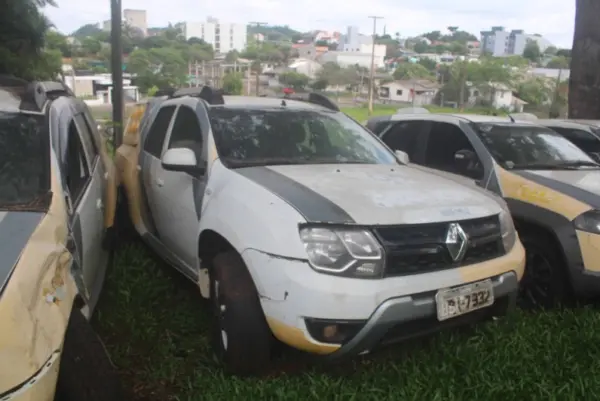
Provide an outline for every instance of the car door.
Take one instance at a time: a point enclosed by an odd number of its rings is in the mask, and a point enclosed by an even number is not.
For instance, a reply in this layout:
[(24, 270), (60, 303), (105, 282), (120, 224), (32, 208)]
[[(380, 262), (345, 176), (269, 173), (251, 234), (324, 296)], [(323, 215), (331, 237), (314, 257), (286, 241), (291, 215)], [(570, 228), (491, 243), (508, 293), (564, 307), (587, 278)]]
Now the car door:
[(71, 220), (72, 233), (80, 254), (83, 281), (91, 301), (97, 300), (101, 285), (101, 278), (98, 274), (103, 274), (108, 261), (108, 252), (103, 248), (104, 222), (104, 169), (99, 157), (99, 153), (83, 114), (79, 113), (73, 116), (68, 126), (68, 133), (65, 169), (69, 203), (72, 211)]
[[(150, 124), (147, 134), (143, 130), (144, 136), (140, 135), (140, 141), (142, 141), (142, 150), (139, 156), (139, 164), (141, 171), (140, 177), (141, 181), (141, 190), (142, 200), (145, 204), (145, 209), (150, 212), (145, 222), (152, 236), (161, 241), (163, 234), (159, 228), (156, 220), (159, 216), (154, 214), (153, 207), (158, 201), (157, 197), (152, 185), (154, 171), (162, 156), (163, 145), (168, 131), (171, 125), (177, 106), (176, 104), (168, 104), (160, 107), (154, 118), (150, 118), (143, 123)], [(152, 110), (147, 110), (146, 113), (151, 114)]]
[[(163, 168), (161, 163), (157, 163), (153, 170), (152, 190), (156, 195), (157, 202), (153, 205), (155, 218), (161, 234), (161, 241), (181, 259), (190, 269), (195, 270), (197, 258), (197, 240), (202, 200), (206, 185), (206, 178), (204, 174), (196, 176), (185, 172), (168, 171)], [(169, 149), (185, 147), (194, 150), (198, 164), (206, 166), (207, 156), (205, 142), (207, 125), (202, 130), (201, 117), (208, 119), (204, 110), (196, 99), (185, 99), (176, 112), (173, 124), (166, 137), (163, 154)]]
[(429, 129), (431, 122), (420, 120), (403, 120), (391, 122), (380, 131), (379, 135), (383, 142), (393, 150), (400, 150), (408, 154), (410, 163), (423, 164), (424, 150), (425, 148), (426, 134)]

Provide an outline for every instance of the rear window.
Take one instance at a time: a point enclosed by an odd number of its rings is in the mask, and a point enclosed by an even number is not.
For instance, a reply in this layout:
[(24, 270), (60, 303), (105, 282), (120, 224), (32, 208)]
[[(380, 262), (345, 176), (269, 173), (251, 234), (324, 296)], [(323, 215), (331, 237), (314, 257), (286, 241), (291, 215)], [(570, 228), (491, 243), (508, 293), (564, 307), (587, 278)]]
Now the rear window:
[(48, 133), (45, 128), (45, 117), (40, 115), (0, 112), (0, 210), (21, 210), (44, 211), (48, 205), (48, 196), (50, 188), (50, 165), (49, 161), (50, 153)]
[(251, 109), (215, 107), (209, 110), (209, 116), (217, 147), (221, 160), (232, 167), (250, 165), (289, 164), (329, 164), (349, 163), (372, 164), (395, 164), (396, 160), (393, 154), (372, 134), (359, 124), (341, 113), (317, 110), (269, 109)]

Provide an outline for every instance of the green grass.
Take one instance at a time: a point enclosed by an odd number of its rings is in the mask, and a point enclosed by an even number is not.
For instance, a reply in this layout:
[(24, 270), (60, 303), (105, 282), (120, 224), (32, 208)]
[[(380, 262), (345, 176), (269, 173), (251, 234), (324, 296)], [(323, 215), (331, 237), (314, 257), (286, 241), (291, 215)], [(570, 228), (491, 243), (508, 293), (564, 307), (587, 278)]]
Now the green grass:
[(538, 400), (575, 401), (600, 399), (600, 313), (591, 306), (548, 313), (528, 314), (519, 311), (512, 317), (479, 325), (473, 329), (440, 333), (427, 339), (387, 348), (382, 353), (355, 359), (340, 365), (306, 364), (294, 353), (284, 352), (283, 360), (275, 367), (272, 375), (261, 379), (241, 379), (225, 375), (213, 358), (208, 338), (210, 323), (207, 305), (201, 299), (197, 288), (162, 263), (142, 245), (132, 244), (118, 253), (94, 322), (122, 375), (132, 401), (271, 400), (326, 400), (403, 401)]

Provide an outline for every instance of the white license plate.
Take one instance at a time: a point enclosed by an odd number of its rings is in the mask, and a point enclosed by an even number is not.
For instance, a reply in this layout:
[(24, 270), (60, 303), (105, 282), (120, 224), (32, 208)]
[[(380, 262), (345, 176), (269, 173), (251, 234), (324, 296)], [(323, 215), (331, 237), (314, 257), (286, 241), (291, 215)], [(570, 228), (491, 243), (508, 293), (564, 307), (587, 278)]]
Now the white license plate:
[(439, 321), (445, 320), (462, 315), (492, 305), (494, 301), (493, 285), (491, 279), (478, 282), (450, 289), (439, 290), (436, 295), (437, 315)]

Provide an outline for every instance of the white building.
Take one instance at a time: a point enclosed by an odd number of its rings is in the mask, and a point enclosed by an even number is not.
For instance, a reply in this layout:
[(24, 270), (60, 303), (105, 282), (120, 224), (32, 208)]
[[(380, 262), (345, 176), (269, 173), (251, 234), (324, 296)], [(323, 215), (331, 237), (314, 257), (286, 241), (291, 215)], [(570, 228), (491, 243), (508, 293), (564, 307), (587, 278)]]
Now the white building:
[(195, 37), (203, 40), (213, 46), (216, 53), (225, 54), (232, 50), (242, 51), (246, 48), (247, 42), (247, 25), (231, 23), (224, 23), (220, 22), (216, 19), (209, 17), (206, 22), (184, 22), (180, 25), (186, 40)]
[(379, 86), (379, 99), (385, 102), (390, 102), (413, 103), (416, 105), (425, 105), (432, 104), (439, 89), (439, 85), (435, 82), (427, 80), (402, 80), (387, 83)]
[[(370, 68), (371, 64), (371, 58), (372, 54), (369, 49), (369, 52), (353, 51), (330, 51), (325, 53), (318, 58), (321, 63), (333, 62), (343, 67), (353, 66), (357, 65), (361, 67)], [(383, 53), (376, 46), (375, 59), (374, 61), (376, 68), (381, 68), (385, 67), (384, 57), (385, 55), (385, 46), (383, 46)]]
[(303, 74), (307, 76), (312, 79), (316, 78), (318, 73), (322, 68), (321, 64), (313, 60), (309, 59), (300, 58), (293, 61), (288, 67), (291, 70), (298, 73)]
[(125, 9), (123, 12), (123, 18), (125, 23), (131, 27), (140, 30), (144, 36), (147, 36), (148, 25), (147, 20), (147, 11), (143, 10)]
[(523, 30), (514, 30), (507, 32), (504, 27), (496, 26), (489, 31), (481, 31), (481, 50), (490, 53), (494, 56), (523, 55), (525, 49), (529, 41), (536, 41), (542, 52), (552, 45), (548, 40), (539, 35), (526, 34)]

